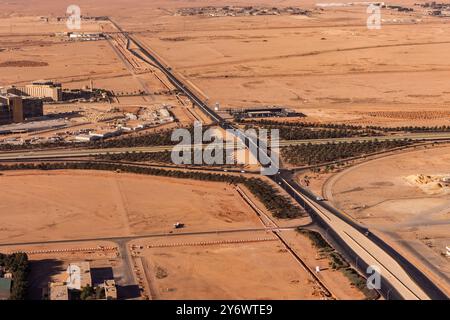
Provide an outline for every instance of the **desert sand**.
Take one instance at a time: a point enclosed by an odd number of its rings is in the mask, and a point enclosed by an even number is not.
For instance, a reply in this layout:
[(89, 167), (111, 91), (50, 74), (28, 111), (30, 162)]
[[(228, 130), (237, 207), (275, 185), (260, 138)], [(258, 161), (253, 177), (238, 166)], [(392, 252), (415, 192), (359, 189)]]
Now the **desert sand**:
[(382, 234), (392, 243), (413, 260), (419, 261), (421, 266), (426, 272), (434, 274), (443, 284), (444, 288), (449, 289), (449, 278), (450, 272), (448, 260), (445, 256), (446, 248), (450, 241), (450, 197), (447, 191), (448, 188), (444, 182), (435, 182), (450, 175), (450, 147), (446, 146), (427, 150), (411, 151), (367, 162), (350, 168), (336, 175), (328, 181), (324, 189), (326, 198), (347, 213), (364, 224)]
[[(140, 1), (101, 0), (94, 3), (83, 0), (78, 2), (83, 13), (91, 15), (108, 15), (151, 48), (180, 75), (188, 79), (192, 86), (212, 103), (219, 102), (223, 109), (267, 105), (280, 105), (299, 110), (307, 115), (306, 121), (337, 122), (371, 125), (448, 125), (445, 108), (450, 104), (450, 93), (445, 84), (450, 74), (447, 54), (450, 44), (447, 19), (429, 16), (411, 0), (403, 0), (396, 3), (412, 8), (413, 12), (403, 13), (387, 9), (382, 10), (382, 26), (380, 30), (368, 30), (366, 7), (357, 5), (350, 7), (318, 8), (315, 1), (283, 1), (283, 6), (298, 6), (312, 11), (310, 16), (269, 16), (225, 17), (183, 16), (176, 15), (178, 8), (212, 5), (210, 1), (155, 1), (144, 3)], [(51, 35), (64, 29), (64, 24), (47, 23), (39, 20), (39, 16), (50, 17), (63, 16), (70, 1), (32, 1), (23, 6), (24, 0), (3, 3), (3, 21), (0, 25), (0, 48), (6, 48), (0, 55), (0, 64), (11, 60), (30, 61), (49, 64), (30, 68), (10, 67), (3, 68), (2, 83), (25, 82), (43, 77), (66, 81), (76, 86), (92, 78), (108, 90), (139, 90), (143, 86), (158, 91), (159, 85), (151, 73), (130, 77), (128, 70), (105, 41), (94, 43), (61, 43)], [(115, 31), (106, 21), (96, 25), (88, 21), (80, 31), (93, 31), (101, 25), (104, 31)], [(243, 5), (246, 1), (215, 1), (214, 5)], [(263, 1), (261, 5), (274, 5), (269, 1)]]
[[(280, 243), (276, 241), (268, 241), (239, 244), (200, 246), (188, 246), (169, 248), (154, 248), (141, 250), (140, 255), (147, 272), (148, 279), (153, 285), (154, 294), (156, 299), (307, 299), (320, 298), (319, 292), (315, 288), (308, 275), (295, 261), (289, 253), (285, 251)], [(228, 237), (228, 239), (263, 238), (270, 238), (270, 234), (260, 233), (254, 233), (250, 235), (241, 234)], [(193, 240), (183, 239), (178, 242), (188, 242)], [(218, 240), (219, 237), (214, 237), (207, 240)]]
[(172, 179), (163, 179), (158, 177), (98, 172), (66, 171), (48, 173), (38, 172), (9, 172), (0, 176), (0, 187), (3, 191), (0, 197), (0, 208), (2, 223), (0, 230), (0, 242), (7, 243), (67, 239), (78, 239), (141, 235), (152, 233), (164, 233), (172, 231), (174, 223), (179, 222), (186, 224), (185, 231), (210, 231), (227, 229), (260, 227), (259, 222), (252, 211), (232, 187), (226, 184)]

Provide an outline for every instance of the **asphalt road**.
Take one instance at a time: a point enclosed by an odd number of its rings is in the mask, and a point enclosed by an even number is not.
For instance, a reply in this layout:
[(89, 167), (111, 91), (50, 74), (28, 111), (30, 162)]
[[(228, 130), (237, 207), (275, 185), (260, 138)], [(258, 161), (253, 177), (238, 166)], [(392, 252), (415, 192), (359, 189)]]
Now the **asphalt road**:
[[(435, 298), (446, 299), (448, 298), (422, 273), (416, 268), (412, 268), (410, 263), (380, 239), (335, 209), (326, 204), (314, 200), (314, 195), (310, 194), (290, 181), (288, 176), (278, 174), (271, 177), (301, 205), (305, 206), (318, 218), (333, 231), (333, 235), (343, 242), (368, 265), (375, 265), (380, 268), (382, 276), (389, 284), (402, 298), (415, 300)], [(175, 86), (180, 90), (207, 115), (224, 129), (235, 129), (235, 133), (259, 160), (278, 170), (277, 166), (273, 164), (267, 154), (259, 148), (261, 141), (246, 135), (234, 125), (225, 121), (213, 111), (182, 82), (172, 73), (171, 68), (165, 66), (143, 45), (132, 35), (124, 34), (138, 46), (146, 57), (155, 63)], [(450, 135), (435, 137), (431, 139), (448, 139)], [(53, 157), (65, 152), (57, 151), (56, 154), (46, 156)], [(121, 33), (123, 31), (118, 25), (111, 21)], [(312, 141), (300, 141), (296, 143), (308, 143)], [(2, 156), (10, 157), (12, 154), (3, 154)], [(322, 138), (319, 143), (327, 143)], [(424, 140), (423, 136), (415, 139)], [(290, 144), (295, 143), (290, 140)]]
[(263, 227), (259, 228), (252, 228), (230, 229), (203, 231), (183, 231), (165, 232), (128, 236), (106, 237), (71, 239), (67, 239), (43, 241), (17, 242), (0, 243), (0, 247), (21, 246), (38, 245), (61, 244), (65, 244), (81, 242), (106, 241), (117, 242), (127, 242), (132, 240), (149, 238), (162, 237), (191, 236), (189, 235), (208, 235), (233, 233), (248, 232), (271, 231), (281, 231), (294, 230), (298, 227)]
[[(88, 149), (75, 149), (71, 150), (63, 149), (58, 149), (23, 151), (16, 151), (0, 152), (0, 160), (12, 160), (35, 159), (47, 159), (66, 158), (79, 157), (94, 156), (110, 154), (117, 154), (137, 152), (153, 153), (171, 151), (174, 149), (174, 145), (168, 145), (164, 146), (134, 147), (112, 148)], [(282, 140), (278, 143), (280, 147), (284, 147), (293, 145), (312, 144), (320, 144), (344, 142), (363, 141), (372, 141), (376, 140), (380, 141), (391, 140), (398, 140), (409, 139), (417, 141), (435, 141), (450, 140), (450, 132), (448, 133), (415, 133), (398, 135), (394, 135), (378, 137), (360, 137), (344, 138), (322, 139), (296, 140)], [(208, 146), (205, 143), (203, 147)]]
[[(386, 278), (395, 290), (405, 299), (429, 299), (448, 300), (447, 295), (422, 273), (419, 269), (381, 239), (370, 231), (367, 227), (361, 225), (326, 202), (318, 200), (317, 196), (311, 192), (303, 188), (293, 181), (291, 173), (282, 171), (277, 180), (283, 184), (289, 189), (289, 193), (301, 203), (309, 207), (316, 214), (315, 218), (319, 218), (324, 225), (332, 228), (353, 251), (369, 265), (374, 264), (382, 267), (382, 276)], [(392, 275), (398, 279), (388, 278)], [(368, 259), (367, 254), (373, 256)], [(365, 256), (364, 251), (367, 251)]]

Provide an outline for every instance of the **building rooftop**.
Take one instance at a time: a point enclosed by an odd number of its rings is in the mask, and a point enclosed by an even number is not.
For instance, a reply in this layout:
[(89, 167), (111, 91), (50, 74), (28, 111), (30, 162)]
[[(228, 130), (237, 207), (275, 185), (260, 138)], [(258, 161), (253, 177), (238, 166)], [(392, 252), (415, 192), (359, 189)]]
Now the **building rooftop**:
[(68, 265), (67, 274), (68, 272), (67, 287), (70, 289), (75, 289), (79, 290), (84, 287), (88, 286), (92, 286), (92, 280), (91, 275), (90, 266), (89, 262), (84, 261), (82, 262), (72, 263)]
[(10, 279), (0, 278), (0, 300), (4, 300), (9, 299), (11, 292), (11, 288), (12, 280)]
[(116, 284), (114, 280), (105, 280), (104, 284), (105, 290), (105, 298), (108, 300), (112, 300), (110, 299), (116, 300), (117, 298), (117, 291)]
[(55, 282), (57, 283), (49, 283), (49, 291), (50, 289), (49, 298), (51, 300), (68, 300), (69, 298), (68, 289), (66, 284), (59, 282)]

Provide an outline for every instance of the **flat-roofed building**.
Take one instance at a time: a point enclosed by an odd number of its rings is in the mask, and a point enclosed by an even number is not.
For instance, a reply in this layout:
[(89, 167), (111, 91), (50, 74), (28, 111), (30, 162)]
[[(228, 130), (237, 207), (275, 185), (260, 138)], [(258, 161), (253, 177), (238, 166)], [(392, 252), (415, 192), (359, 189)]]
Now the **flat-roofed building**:
[(0, 278), (0, 300), (7, 300), (10, 298), (11, 292), (12, 279), (10, 279)]
[(46, 99), (50, 99), (54, 101), (62, 101), (62, 88), (61, 84), (51, 81), (44, 80), (40, 80), (34, 82), (31, 84), (23, 86), (12, 86), (6, 90), (8, 93), (12, 93), (18, 95), (23, 95), (38, 98)]
[(72, 263), (68, 265), (67, 274), (68, 272), (67, 285), (68, 289), (73, 290), (80, 290), (87, 286), (92, 286), (92, 280), (90, 266), (89, 262), (84, 261), (82, 262)]
[(69, 300), (69, 295), (68, 288), (66, 284), (62, 282), (56, 282), (52, 283), (49, 283), (49, 300)]
[(108, 300), (117, 300), (117, 291), (116, 284), (114, 280), (105, 280), (104, 283), (105, 295), (105, 299)]

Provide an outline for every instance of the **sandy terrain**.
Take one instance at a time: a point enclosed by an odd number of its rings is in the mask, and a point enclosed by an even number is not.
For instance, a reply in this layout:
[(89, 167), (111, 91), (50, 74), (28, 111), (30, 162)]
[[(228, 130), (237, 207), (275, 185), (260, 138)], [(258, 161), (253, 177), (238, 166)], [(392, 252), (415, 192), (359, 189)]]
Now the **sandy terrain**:
[[(201, 246), (184, 246), (169, 248), (145, 248), (139, 252), (139, 256), (144, 260), (143, 264), (146, 269), (148, 280), (153, 283), (153, 289), (157, 299), (309, 299), (318, 298), (318, 293), (309, 279), (308, 275), (295, 261), (289, 253), (285, 251), (280, 243), (276, 241), (266, 241), (250, 243)], [(238, 239), (269, 238), (274, 236), (264, 233), (241, 234), (227, 237), (225, 239)], [(220, 240), (223, 236), (213, 236), (202, 241)], [(176, 241), (188, 243), (195, 240), (190, 237)]]
[[(193, 6), (211, 5), (210, 1), (154, 1), (147, 3), (116, 0), (112, 1), (100, 0), (94, 3), (84, 0), (79, 2), (82, 12), (92, 15), (109, 15), (128, 31), (136, 32), (135, 36), (142, 40), (213, 103), (217, 101), (224, 107), (237, 107), (274, 104), (299, 109), (308, 116), (307, 121), (340, 122), (385, 125), (428, 125), (449, 124), (447, 117), (440, 112), (450, 103), (450, 93), (445, 84), (450, 72), (447, 56), (450, 44), (446, 19), (429, 17), (411, 0), (395, 2), (415, 9), (413, 13), (402, 13), (391, 10), (382, 10), (382, 29), (369, 31), (366, 27), (367, 14), (364, 6), (318, 9), (313, 1), (283, 1), (283, 6), (293, 5), (311, 9), (311, 17), (296, 16), (212, 17), (175, 15), (177, 8)], [(2, 81), (6, 83), (35, 80), (37, 74), (66, 81), (84, 82), (92, 77), (107, 89), (128, 90), (131, 83), (139, 90), (143, 81), (148, 88), (158, 88), (158, 84), (147, 73), (124, 82), (127, 72), (106, 42), (83, 44), (61, 44), (54, 38), (44, 35), (65, 29), (63, 23), (44, 23), (38, 16), (54, 17), (63, 15), (70, 1), (59, 1), (56, 6), (47, 0), (25, 6), (20, 1), (2, 3), (4, 20), (0, 22), (0, 47), (10, 48), (0, 53), (0, 63), (13, 59), (50, 64), (46, 66), (27, 68), (4, 68)], [(25, 31), (35, 35), (28, 41), (22, 37), (8, 38), (8, 34), (20, 35)], [(86, 21), (82, 31), (98, 30), (101, 26)], [(215, 1), (215, 5), (240, 5), (246, 1)], [(102, 22), (105, 31), (112, 31), (111, 27)], [(269, 1), (262, 1), (261, 5), (274, 5)]]
[[(272, 104), (284, 105), (304, 111), (312, 120), (373, 124), (408, 125), (413, 121), (426, 124), (449, 123), (436, 113), (450, 102), (449, 92), (443, 84), (449, 75), (449, 65), (445, 58), (450, 38), (445, 34), (446, 20), (423, 17), (419, 13), (403, 14), (387, 11), (382, 14), (386, 21), (380, 31), (367, 30), (365, 23), (365, 7), (353, 7), (344, 9), (328, 9), (309, 18), (301, 18), (288, 16), (219, 18), (162, 16), (152, 26), (153, 31), (140, 33), (139, 36), (182, 75), (189, 79), (207, 95), (211, 101), (218, 101), (225, 107), (237, 107)], [(143, 30), (144, 24), (122, 18), (117, 18), (131, 30)], [(404, 25), (389, 24), (389, 19), (404, 19)], [(406, 23), (419, 17), (421, 23)], [(412, 6), (413, 1), (401, 1)], [(437, 114), (430, 118), (428, 114)]]
[[(449, 125), (450, 92), (448, 88), (450, 36), (448, 32), (448, 20), (425, 16), (418, 10), (411, 14), (382, 10), (383, 24), (381, 30), (366, 30), (366, 7), (330, 8), (318, 11), (314, 1), (283, 0), (282, 6), (294, 5), (312, 9), (312, 16), (236, 17), (227, 18), (174, 16), (176, 9), (181, 7), (211, 5), (211, 1), (201, 0), (184, 1), (162, 0), (145, 2), (134, 0), (79, 0), (79, 5), (85, 15), (108, 15), (154, 50), (211, 103), (219, 102), (222, 108), (280, 104), (306, 113), (305, 121), (338, 122), (369, 125), (407, 126), (414, 125)], [(58, 172), (12, 172), (0, 176), (0, 214), (2, 218), (0, 242), (14, 242), (120, 236), (172, 231), (172, 224), (180, 220), (191, 231), (261, 226), (253, 213), (229, 185), (108, 173)], [(450, 195), (439, 188), (437, 180), (448, 175), (449, 147), (431, 151), (418, 151), (370, 162), (337, 175), (327, 197), (353, 216), (382, 233), (413, 261), (417, 261), (449, 288), (449, 262), (440, 255), (450, 239), (448, 231)], [(78, 88), (93, 79), (96, 86), (122, 93), (140, 90), (155, 93), (167, 88), (155, 70), (130, 67), (108, 42), (70, 43), (53, 36), (55, 32), (67, 31), (63, 23), (46, 23), (38, 16), (55, 17), (64, 15), (70, 0), (0, 0), (0, 85), (25, 83), (42, 78), (61, 81), (65, 87)], [(143, 254), (151, 270), (162, 264), (170, 276), (159, 280), (158, 293), (165, 298), (192, 297), (189, 289), (196, 285), (198, 297), (263, 298), (312, 298), (313, 291), (304, 274), (291, 266), (294, 262), (272, 242), (264, 242), (233, 247), (185, 248), (166, 254), (167, 249), (150, 249)], [(186, 123), (203, 117), (187, 107), (188, 103), (173, 96), (152, 94), (145, 97), (122, 97), (116, 102), (120, 105), (158, 104), (167, 103), (177, 105), (176, 115)], [(110, 25), (84, 23), (82, 31), (112, 31)], [(230, 281), (226, 259), (233, 262), (239, 281)], [(243, 0), (227, 1), (217, 0), (214, 5), (244, 4)], [(276, 272), (261, 266), (260, 262), (268, 260)], [(415, 0), (402, 0), (397, 2), (412, 7)], [(344, 289), (339, 294), (352, 297), (353, 291)], [(278, 294), (280, 283), (286, 289), (283, 297)], [(431, 182), (424, 182), (420, 175), (430, 176)], [(273, 1), (263, 0), (260, 4), (273, 5)], [(265, 280), (264, 289), (260, 291), (261, 279)]]
[[(167, 63), (213, 103), (217, 101), (225, 108), (261, 105), (282, 105), (301, 110), (308, 116), (307, 121), (339, 122), (395, 126), (406, 125), (448, 125), (448, 117), (441, 112), (450, 102), (450, 93), (445, 86), (450, 70), (446, 57), (450, 44), (446, 20), (427, 16), (410, 0), (397, 2), (416, 9), (411, 13), (401, 13), (391, 10), (382, 10), (382, 29), (368, 31), (366, 24), (367, 15), (363, 6), (318, 9), (313, 1), (284, 1), (283, 6), (294, 5), (310, 9), (311, 16), (206, 17), (198, 16), (175, 16), (177, 8), (212, 4), (206, 1), (155, 1), (133, 5), (119, 0), (109, 1), (100, 0), (94, 3), (79, 1), (83, 12), (93, 15), (109, 15), (128, 31), (136, 32), (135, 36), (152, 48)], [(28, 68), (5, 67), (0, 80), (6, 83), (28, 82), (44, 76), (78, 86), (92, 78), (102, 87), (117, 91), (141, 90), (143, 86), (151, 91), (158, 91), (161, 85), (153, 75), (146, 73), (130, 77), (128, 70), (105, 41), (97, 43), (62, 43), (50, 34), (64, 30), (64, 23), (47, 23), (39, 19), (40, 15), (52, 18), (63, 15), (69, 2), (61, 1), (52, 6), (50, 1), (41, 1), (33, 6), (21, 6), (21, 1), (4, 4), (4, 17), (0, 22), (0, 46), (8, 49), (0, 53), (0, 63), (26, 61), (47, 65)], [(82, 31), (114, 30), (105, 22), (97, 23), (85, 22)], [(223, 2), (216, 0), (215, 5), (242, 4), (246, 1)]]
[[(41, 41), (49, 41), (50, 43), (37, 43), (27, 46), (21, 45), (26, 41), (27, 37), (15, 37), (15, 47), (6, 50), (0, 53), (0, 62), (11, 61), (31, 61), (45, 63), (45, 66), (23, 67), (1, 67), (2, 72), (0, 80), (3, 85), (18, 84), (26, 84), (39, 79), (45, 78), (60, 81), (64, 83), (72, 81), (84, 81), (83, 85), (86, 85), (91, 78), (95, 81), (101, 75), (102, 78), (114, 78), (127, 72), (124, 67), (111, 49), (106, 41), (88, 42), (61, 42), (54, 38), (44, 36)], [(0, 40), (0, 47), (8, 45), (9, 38), (2, 37)]]
[(0, 208), (2, 219), (2, 225), (0, 229), (0, 242), (5, 243), (67, 239), (77, 239), (137, 235), (152, 233), (164, 233), (173, 231), (173, 224), (180, 221), (186, 225), (185, 231), (201, 231), (261, 227), (254, 214), (232, 187), (225, 184), (160, 178), (156, 177), (100, 172), (59, 171), (50, 173), (36, 172), (8, 172), (0, 177), (0, 186), (3, 191), (0, 196)]
[(449, 290), (450, 284), (449, 278), (450, 272), (448, 259), (443, 256), (450, 241), (450, 197), (445, 183), (438, 183), (432, 181), (446, 176), (450, 173), (448, 164), (450, 160), (450, 146), (426, 150), (414, 151), (370, 161), (343, 171), (329, 180), (325, 188), (325, 196), (338, 207), (365, 224), (388, 236), (392, 242), (408, 255), (421, 262), (428, 272), (433, 272)]
[(339, 271), (331, 269), (329, 266), (330, 259), (321, 257), (316, 248), (314, 248), (310, 240), (303, 235), (295, 231), (290, 231), (283, 234), (285, 238), (295, 251), (305, 262), (311, 270), (315, 270), (316, 266), (319, 266), (321, 271), (318, 275), (319, 279), (324, 282), (334, 295), (340, 299), (347, 300), (352, 300), (365, 299), (364, 294), (358, 289), (350, 285), (348, 279)]

